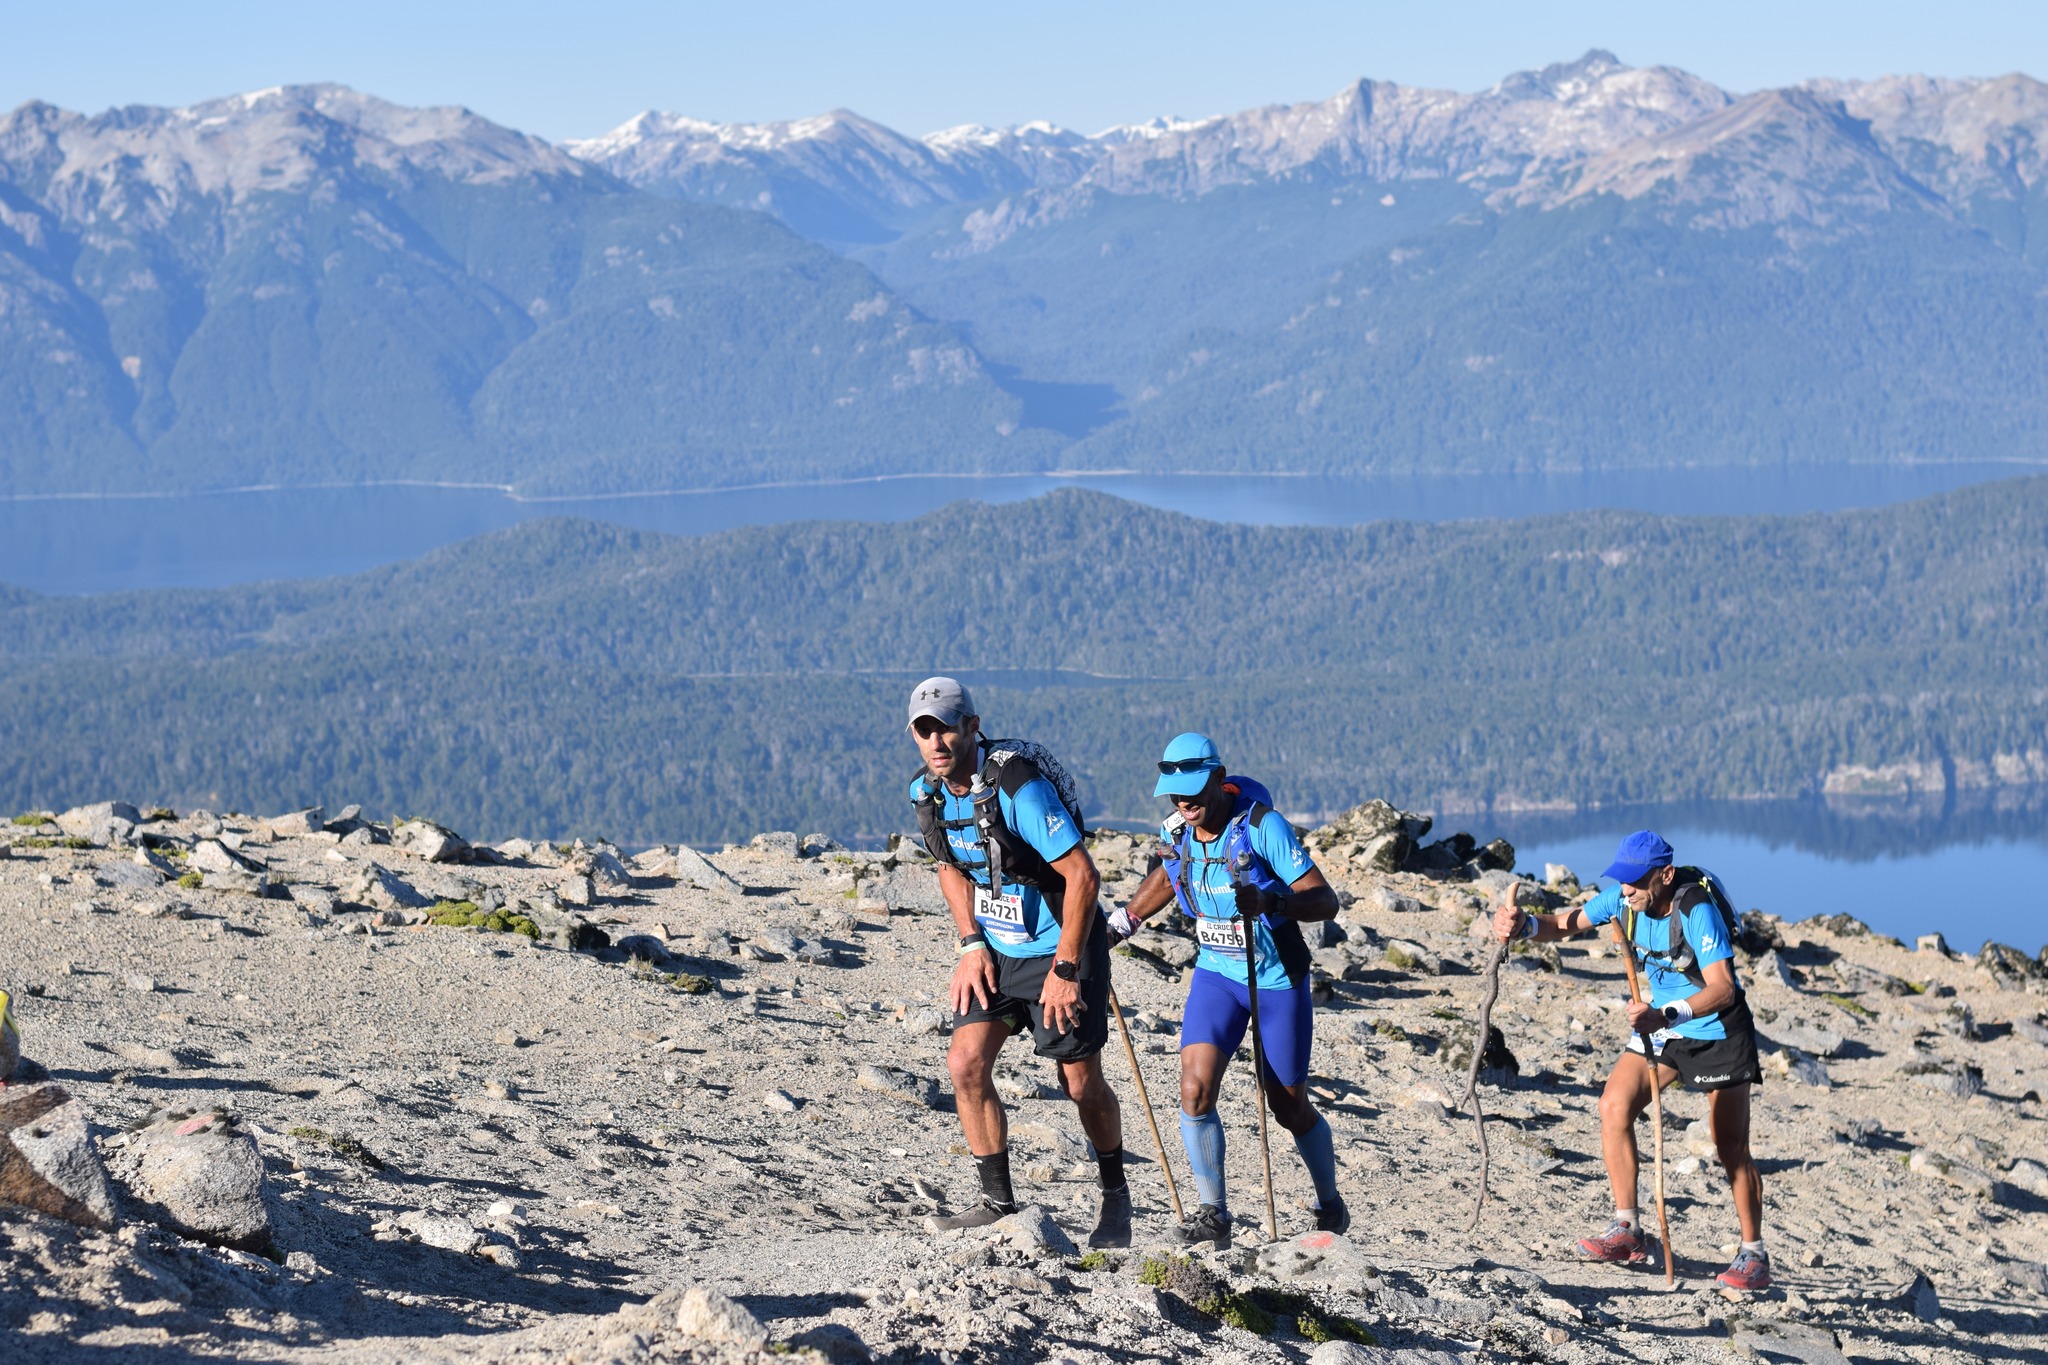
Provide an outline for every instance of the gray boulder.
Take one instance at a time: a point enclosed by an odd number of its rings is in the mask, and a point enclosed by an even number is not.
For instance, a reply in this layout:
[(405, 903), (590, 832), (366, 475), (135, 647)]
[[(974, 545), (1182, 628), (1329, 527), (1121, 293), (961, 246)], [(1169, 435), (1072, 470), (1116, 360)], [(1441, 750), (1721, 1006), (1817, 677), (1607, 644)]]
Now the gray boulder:
[(420, 909), (432, 904), (430, 900), (397, 875), (375, 864), (369, 864), (356, 873), (340, 888), (340, 898), (345, 902), (380, 911), (403, 911)]
[(857, 1070), (855, 1083), (858, 1088), (892, 1099), (936, 1109), (940, 1102), (939, 1088), (935, 1082), (897, 1068), (881, 1066), (873, 1063), (863, 1063)]
[(1027, 1205), (991, 1225), (991, 1230), (1015, 1247), (1026, 1251), (1065, 1256), (1078, 1255), (1078, 1248), (1071, 1238), (1041, 1206)]
[(700, 853), (686, 846), (678, 846), (674, 855), (675, 876), (679, 883), (701, 890), (724, 890), (738, 892), (738, 884), (714, 866)]
[(92, 876), (97, 885), (113, 890), (150, 890), (162, 885), (167, 879), (167, 874), (152, 864), (124, 860), (106, 864), (94, 869)]
[(83, 1110), (60, 1086), (45, 1084), (11, 1086), (0, 1092), (0, 1202), (20, 1206), (90, 1227), (109, 1228), (116, 1222), (115, 1208), (104, 1170), (90, 1135)]
[(56, 823), (66, 836), (88, 839), (95, 844), (106, 846), (128, 843), (142, 820), (141, 814), (135, 806), (125, 802), (104, 802), (68, 810), (56, 816)]
[(259, 1254), (273, 1249), (272, 1225), (262, 1158), (250, 1136), (237, 1130), (233, 1118), (216, 1111), (187, 1116), (173, 1113), (130, 1135), (115, 1163), (115, 1172), (146, 1217), (186, 1237)]
[(392, 832), (393, 846), (429, 862), (448, 862), (465, 860), (470, 846), (452, 831), (432, 822), (416, 820), (399, 824)]
[(323, 807), (315, 807), (274, 817), (265, 822), (273, 834), (280, 836), (301, 836), (326, 830)]
[(412, 1211), (400, 1216), (396, 1221), (401, 1228), (413, 1234), (422, 1244), (462, 1255), (473, 1255), (486, 1243), (485, 1235), (465, 1219), (423, 1211)]
[(1428, 908), (1421, 901), (1384, 885), (1376, 885), (1368, 890), (1362, 898), (1363, 905), (1370, 911), (1383, 914), (1405, 914), (1420, 913)]
[(223, 843), (213, 840), (203, 840), (194, 845), (188, 859), (190, 867), (207, 875), (259, 871), (261, 864), (226, 847)]

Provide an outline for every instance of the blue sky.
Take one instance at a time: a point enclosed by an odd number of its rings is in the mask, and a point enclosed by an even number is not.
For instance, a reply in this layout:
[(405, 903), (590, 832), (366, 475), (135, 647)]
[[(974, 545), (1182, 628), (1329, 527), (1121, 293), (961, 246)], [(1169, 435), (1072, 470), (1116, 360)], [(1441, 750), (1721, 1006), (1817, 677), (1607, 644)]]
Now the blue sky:
[(346, 5), (289, 0), (112, 0), (0, 0), (0, 109), (34, 97), (92, 112), (123, 103), (175, 104), (282, 83), (333, 79), (407, 104), (456, 103), (552, 139), (595, 134), (650, 106), (725, 120), (790, 118), (844, 105), (914, 134), (962, 122), (1009, 123), (1042, 117), (1086, 131), (1161, 114), (1195, 116), (1327, 95), (1360, 75), (1472, 91), (1510, 71), (1571, 59), (1598, 45), (1637, 65), (1672, 63), (1742, 92), (1820, 75), (1859, 77), (1899, 71), (1988, 76), (2019, 69), (2048, 80), (2048, 4), (2041, 0), (1721, 1), (1713, 5), (1652, 0), (1439, 0), (1429, 3), (1267, 1), (1245, 4), (1035, 0), (1025, 4), (667, 3), (627, 0), (540, 4), (527, 0), (354, 0)]

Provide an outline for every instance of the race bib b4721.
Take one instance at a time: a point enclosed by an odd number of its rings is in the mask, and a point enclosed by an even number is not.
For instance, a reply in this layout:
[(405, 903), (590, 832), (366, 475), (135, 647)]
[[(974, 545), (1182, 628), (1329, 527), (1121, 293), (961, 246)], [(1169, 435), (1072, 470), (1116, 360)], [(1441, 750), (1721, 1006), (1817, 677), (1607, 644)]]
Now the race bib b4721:
[(999, 941), (1007, 943), (1023, 943), (1030, 937), (1026, 927), (1025, 907), (1021, 893), (1002, 895), (992, 894), (988, 887), (976, 886), (973, 912), (979, 924)]

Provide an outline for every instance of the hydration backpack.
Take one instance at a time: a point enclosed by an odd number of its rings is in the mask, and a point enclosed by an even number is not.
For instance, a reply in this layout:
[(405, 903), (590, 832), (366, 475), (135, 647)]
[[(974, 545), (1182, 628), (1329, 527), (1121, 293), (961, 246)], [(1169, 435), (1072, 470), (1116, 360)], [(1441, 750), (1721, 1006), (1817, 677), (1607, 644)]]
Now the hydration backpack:
[[(1183, 912), (1191, 918), (1199, 918), (1192, 891), (1194, 872), (1221, 863), (1229, 869), (1233, 886), (1246, 886), (1277, 895), (1289, 894), (1288, 884), (1279, 879), (1252, 846), (1251, 832), (1279, 814), (1272, 808), (1269, 790), (1253, 778), (1229, 776), (1223, 788), (1235, 798), (1217, 853), (1207, 854), (1192, 849), (1194, 832), (1177, 811), (1169, 820), (1173, 842), (1162, 847), (1157, 854)], [(1263, 918), (1289, 980), (1298, 985), (1308, 974), (1311, 956), (1295, 920), (1268, 915)]]
[[(1014, 800), (1021, 788), (1043, 776), (1053, 787), (1079, 838), (1086, 834), (1074, 781), (1054, 755), (1042, 745), (1018, 739), (985, 740), (983, 761), (976, 775), (973, 815), (956, 821), (944, 819), (943, 785), (923, 770), (921, 795), (914, 801), (922, 839), (934, 859), (974, 879), (974, 872), (986, 870), (991, 890), (999, 893), (1003, 884), (1014, 883), (1039, 888), (1056, 911), (1065, 887), (1064, 878), (1033, 847), (1010, 827), (1001, 814), (1000, 795), (1007, 794)], [(963, 861), (955, 854), (949, 836), (952, 831), (973, 827), (983, 856), (977, 861)]]
[[(1670, 917), (1677, 943), (1663, 952), (1650, 952), (1637, 943), (1634, 936), (1637, 914), (1624, 895), (1625, 935), (1639, 962), (1652, 962), (1684, 976), (1696, 990), (1704, 987), (1705, 980), (1696, 951), (1685, 934), (1683, 914), (1676, 907), (1677, 897), (1685, 888), (1695, 886), (1703, 889), (1717, 913), (1723, 935), (1732, 949), (1735, 941), (1736, 917), (1724, 888), (1715, 875), (1698, 867), (1680, 866), (1677, 870), (1673, 893), (1673, 908)], [(1743, 994), (1739, 979), (1736, 986), (1738, 998)]]

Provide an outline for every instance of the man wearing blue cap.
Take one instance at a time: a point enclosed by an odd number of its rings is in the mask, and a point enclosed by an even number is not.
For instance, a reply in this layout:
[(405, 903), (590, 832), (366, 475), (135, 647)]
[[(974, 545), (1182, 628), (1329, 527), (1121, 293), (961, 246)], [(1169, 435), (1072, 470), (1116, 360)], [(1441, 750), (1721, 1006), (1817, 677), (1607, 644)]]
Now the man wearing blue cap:
[(1084, 845), (1078, 798), (1059, 761), (1040, 746), (1022, 740), (985, 740), (968, 689), (950, 677), (932, 677), (912, 689), (908, 722), (923, 764), (909, 787), (924, 844), (937, 862), (940, 886), (960, 937), (948, 996), (954, 1013), (948, 1062), (963, 1131), (976, 1166), (982, 1197), (976, 1208), (927, 1221), (934, 1231), (982, 1227), (1015, 1211), (1003, 1104), (992, 1083), (996, 1059), (1007, 1038), (1030, 1027), (1038, 1056), (1054, 1060), (1096, 1156), (1103, 1201), (1090, 1246), (1129, 1246), (1133, 1205), (1124, 1172), (1120, 1105), (1104, 1076), (1099, 1055), (1108, 1037), (1109, 946), (1098, 905), (1100, 877)]
[[(1183, 1241), (1228, 1246), (1232, 1235), (1224, 1184), (1224, 1131), (1215, 1104), (1222, 1077), (1252, 1018), (1251, 987), (1256, 983), (1258, 1028), (1267, 1067), (1259, 1082), (1275, 1120), (1292, 1134), (1317, 1193), (1316, 1227), (1342, 1233), (1348, 1226), (1348, 1212), (1337, 1190), (1333, 1135), (1305, 1093), (1312, 1038), (1309, 951), (1297, 924), (1330, 919), (1338, 910), (1338, 899), (1260, 783), (1227, 773), (1216, 747), (1207, 736), (1189, 731), (1172, 739), (1161, 758), (1155, 795), (1170, 798), (1175, 810), (1161, 826), (1162, 858), (1122, 910), (1108, 917), (1113, 940), (1127, 939), (1153, 913), (1176, 901), (1194, 921), (1200, 948), (1184, 1011), (1181, 1039), (1181, 1131), (1201, 1206), (1178, 1231)], [(1240, 886), (1258, 906), (1248, 944), (1239, 907)]]
[(1584, 1256), (1601, 1261), (1634, 1262), (1649, 1258), (1637, 1211), (1637, 1148), (1633, 1124), (1652, 1101), (1649, 1053), (1654, 1050), (1663, 1086), (1678, 1080), (1707, 1096), (1710, 1131), (1732, 1188), (1742, 1239), (1737, 1255), (1718, 1281), (1735, 1290), (1760, 1290), (1772, 1283), (1761, 1231), (1762, 1183), (1749, 1145), (1751, 1088), (1762, 1080), (1751, 1012), (1733, 969), (1734, 914), (1719, 879), (1699, 868), (1674, 866), (1673, 849), (1660, 835), (1648, 830), (1628, 835), (1604, 876), (1617, 882), (1582, 906), (1551, 915), (1526, 915), (1510, 902), (1496, 912), (1494, 930), (1504, 941), (1519, 936), (1546, 942), (1582, 934), (1620, 918), (1629, 948), (1641, 966), (1650, 999), (1629, 1005), (1631, 1040), (1607, 1081), (1600, 1104), (1603, 1152), (1616, 1202), (1616, 1215), (1602, 1234), (1579, 1241)]

